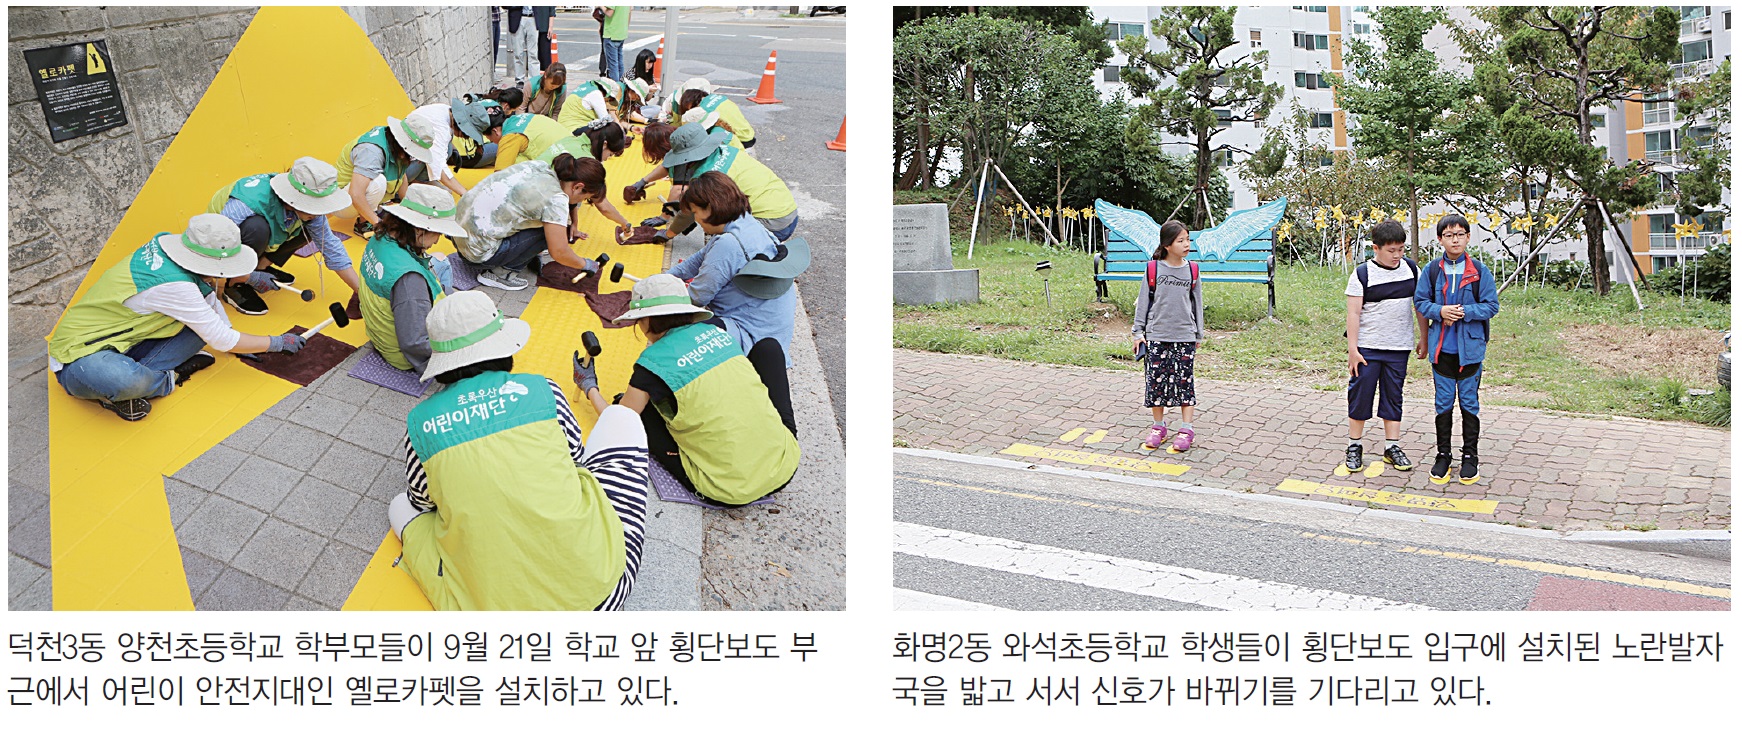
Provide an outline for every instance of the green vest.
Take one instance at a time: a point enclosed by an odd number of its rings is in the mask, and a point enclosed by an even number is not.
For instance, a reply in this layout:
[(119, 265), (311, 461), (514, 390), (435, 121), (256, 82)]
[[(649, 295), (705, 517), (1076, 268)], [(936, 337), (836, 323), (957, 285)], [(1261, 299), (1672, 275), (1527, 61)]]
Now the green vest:
[(787, 185), (766, 166), (754, 158), (743, 154), (740, 147), (725, 145), (699, 163), (688, 179), (692, 180), (707, 172), (724, 172), (748, 198), (752, 215), (759, 219), (774, 220), (797, 212), (796, 201)]
[(731, 127), (737, 141), (741, 144), (756, 139), (754, 130), (737, 105), (729, 100), (725, 95), (713, 94), (703, 98), (698, 107), (709, 113), (717, 111), (721, 114), (719, 119)]
[(581, 100), (596, 90), (601, 92), (609, 104), (611, 97), (600, 85), (593, 81), (569, 85), (569, 97), (565, 99), (562, 109), (556, 120), (562, 129), (571, 133), (575, 130), (599, 118), (596, 113), (582, 104)]
[(795, 437), (785, 427), (754, 368), (729, 333), (711, 325), (698, 323), (673, 329), (645, 348), (636, 363), (654, 373), (673, 391), (676, 408), (667, 400), (654, 405), (678, 445), (681, 461), (697, 493), (727, 504), (745, 504), (763, 497), (788, 482), (796, 472), (801, 451)]
[(558, 155), (567, 153), (577, 158), (583, 158), (594, 159), (591, 138), (583, 135), (567, 137), (553, 144), (535, 159), (548, 163), (553, 162)]
[(156, 312), (140, 314), (125, 306), (125, 300), (152, 287), (175, 282), (192, 282), (197, 286), (201, 295), (208, 295), (214, 290), (201, 277), (184, 269), (169, 258), (156, 241), (156, 237), (170, 234), (160, 233), (126, 260), (110, 267), (85, 293), (81, 299), (70, 307), (49, 336), (49, 355), (64, 365), (108, 347), (122, 354), (143, 341), (175, 336), (186, 325), (168, 315)]
[(536, 159), (552, 145), (571, 136), (557, 121), (543, 115), (529, 114), (520, 114), (509, 118), (502, 124), (503, 135), (520, 134), (526, 137), (528, 141), (527, 146), (516, 159), (516, 163)]
[(275, 251), (292, 237), (302, 232), (304, 222), (289, 211), (269, 183), (274, 174), (259, 174), (240, 179), (233, 184), (218, 190), (208, 204), (207, 213), (221, 213), (230, 198), (235, 198), (243, 203), (255, 214), (264, 218), (271, 230), (267, 251)]
[(411, 443), (427, 474), (429, 498), (439, 507), (435, 513), (415, 518), (404, 528), (401, 567), (411, 575), (437, 610), (593, 610), (609, 596), (625, 571), (625, 546), (621, 522), (594, 475), (572, 462), (549, 381), (540, 376), (496, 371), (458, 381), (414, 407), (406, 421)]
[(397, 156), (394, 152), (395, 146), (389, 139), (390, 134), (385, 126), (379, 126), (371, 129), (353, 141), (344, 145), (341, 149), (337, 162), (337, 180), (341, 188), (347, 188), (351, 183), (355, 171), (351, 158), (351, 151), (356, 145), (365, 143), (375, 145), (384, 151), (384, 162), (383, 175), (387, 184), (384, 200), (391, 200), (399, 188), (404, 171)]
[(366, 333), (377, 351), (387, 363), (401, 370), (411, 370), (412, 366), (399, 349), (397, 327), (392, 308), (392, 288), (405, 274), (414, 272), (422, 276), (429, 288), (432, 303), (443, 297), (441, 284), (429, 267), (428, 257), (417, 257), (392, 240), (378, 234), (369, 241), (357, 270), (365, 286), (359, 291), (359, 305), (363, 316)]

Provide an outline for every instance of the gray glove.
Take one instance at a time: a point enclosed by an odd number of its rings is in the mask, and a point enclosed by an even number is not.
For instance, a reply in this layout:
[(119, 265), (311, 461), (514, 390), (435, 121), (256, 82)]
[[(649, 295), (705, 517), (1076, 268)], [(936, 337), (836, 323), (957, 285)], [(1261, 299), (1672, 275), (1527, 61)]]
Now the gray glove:
[(246, 283), (258, 292), (274, 291), (280, 289), (279, 284), (277, 279), (267, 272), (263, 271), (254, 271), (247, 275)]
[(590, 390), (599, 388), (596, 370), (595, 358), (589, 357), (584, 361), (579, 357), (579, 353), (575, 350), (573, 364), (573, 380), (585, 395)]
[(306, 343), (306, 339), (300, 335), (292, 333), (287, 333), (269, 338), (269, 345), (268, 352), (294, 354), (300, 351)]

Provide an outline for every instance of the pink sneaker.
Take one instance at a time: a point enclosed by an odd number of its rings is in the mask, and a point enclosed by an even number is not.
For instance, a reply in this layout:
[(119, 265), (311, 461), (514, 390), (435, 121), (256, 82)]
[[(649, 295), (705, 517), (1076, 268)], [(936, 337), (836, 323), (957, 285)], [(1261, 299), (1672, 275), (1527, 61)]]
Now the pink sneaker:
[(1186, 428), (1182, 428), (1176, 432), (1173, 443), (1169, 449), (1169, 453), (1182, 453), (1187, 451), (1192, 447), (1195, 433), (1192, 429)]
[(1167, 428), (1163, 425), (1153, 425), (1150, 429), (1149, 433), (1142, 446), (1146, 450), (1154, 450), (1160, 448), (1167, 436)]

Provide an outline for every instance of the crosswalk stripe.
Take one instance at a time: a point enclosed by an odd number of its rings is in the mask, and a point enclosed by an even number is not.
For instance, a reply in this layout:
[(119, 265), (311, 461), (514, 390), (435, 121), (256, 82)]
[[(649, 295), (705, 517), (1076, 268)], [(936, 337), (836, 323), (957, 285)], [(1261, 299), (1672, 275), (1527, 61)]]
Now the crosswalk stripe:
[(1185, 603), (1221, 610), (1426, 610), (1432, 607), (1408, 603), (1136, 560), (899, 522), (895, 524), (895, 549), (898, 553)]
[(951, 597), (931, 594), (895, 587), (894, 592), (894, 609), (898, 611), (1004, 611), (1005, 608)]

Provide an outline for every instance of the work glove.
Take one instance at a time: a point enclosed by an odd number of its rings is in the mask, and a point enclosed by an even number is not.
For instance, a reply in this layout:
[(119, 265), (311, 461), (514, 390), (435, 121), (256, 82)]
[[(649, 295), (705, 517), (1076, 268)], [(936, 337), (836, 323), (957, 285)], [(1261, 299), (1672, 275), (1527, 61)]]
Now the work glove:
[(635, 203), (645, 198), (646, 181), (639, 181), (624, 188), (623, 196), (626, 203)]
[(599, 387), (596, 371), (595, 358), (589, 357), (583, 362), (577, 349), (574, 353), (573, 366), (573, 380), (583, 394)]
[(669, 224), (669, 218), (665, 216), (655, 216), (643, 220), (640, 225), (655, 228), (661, 228)]
[(255, 271), (248, 274), (246, 278), (246, 283), (258, 292), (276, 291), (280, 289), (278, 281), (271, 275), (264, 271)]
[(294, 354), (300, 351), (307, 342), (303, 336), (293, 333), (286, 333), (281, 335), (269, 338), (269, 345), (268, 352)]

